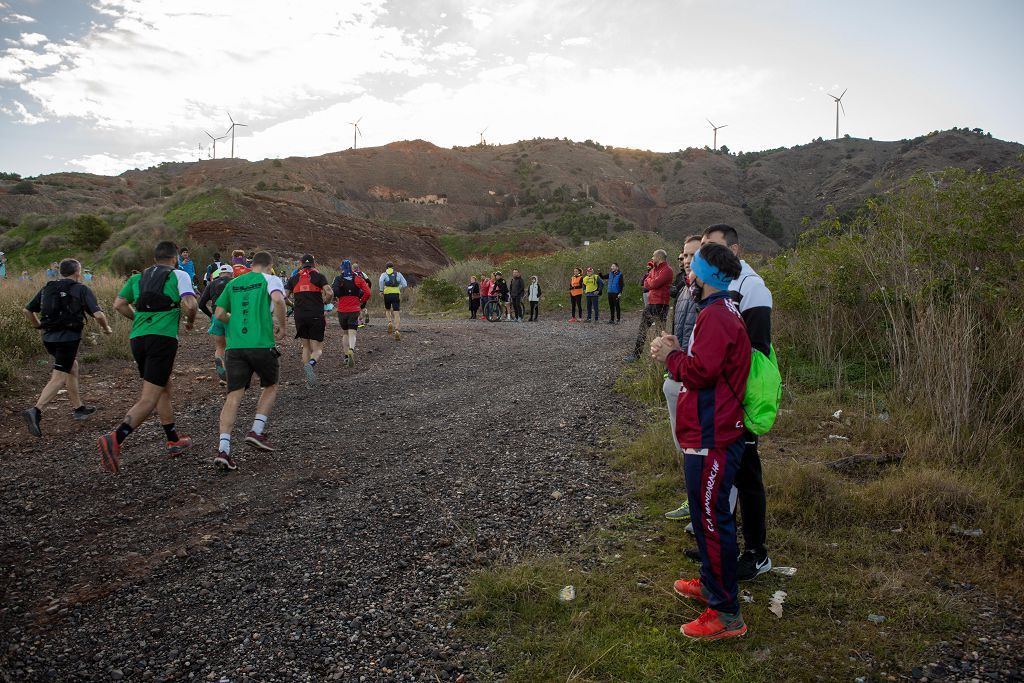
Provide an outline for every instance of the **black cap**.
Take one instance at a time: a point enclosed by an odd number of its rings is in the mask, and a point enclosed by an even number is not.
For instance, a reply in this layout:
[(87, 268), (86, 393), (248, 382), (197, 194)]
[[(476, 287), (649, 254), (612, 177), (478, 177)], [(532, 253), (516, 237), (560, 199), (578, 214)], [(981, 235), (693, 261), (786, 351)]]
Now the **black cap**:
[(386, 264), (386, 268), (393, 268), (394, 266), (393, 262), (389, 261)]
[(311, 254), (307, 254), (302, 257), (301, 262), (303, 266), (314, 266), (314, 258)]

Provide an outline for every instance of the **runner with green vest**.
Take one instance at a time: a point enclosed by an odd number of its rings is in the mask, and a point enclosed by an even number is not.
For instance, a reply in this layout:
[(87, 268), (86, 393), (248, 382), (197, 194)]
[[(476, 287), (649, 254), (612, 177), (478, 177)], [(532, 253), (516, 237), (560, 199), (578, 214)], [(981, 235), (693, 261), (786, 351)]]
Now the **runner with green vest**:
[(215, 316), (226, 326), (227, 349), (225, 359), (228, 393), (220, 417), (220, 435), (218, 453), (214, 460), (215, 466), (226, 471), (238, 469), (231, 452), (231, 437), (242, 396), (254, 373), (259, 376), (262, 389), (257, 405), (253, 424), (245, 439), (247, 444), (264, 451), (274, 451), (267, 438), (266, 426), (277, 395), (280, 364), (276, 341), (283, 340), (286, 326), (286, 315), (283, 284), (280, 278), (271, 274), (273, 259), (269, 252), (261, 251), (254, 255), (250, 272), (236, 277), (228, 283), (217, 300)]
[(181, 317), (184, 312), (186, 331), (192, 331), (197, 309), (196, 298), (191, 279), (186, 272), (176, 269), (178, 253), (175, 242), (163, 241), (156, 245), (154, 252), (155, 265), (129, 278), (114, 301), (114, 309), (133, 322), (129, 339), (131, 351), (143, 382), (141, 395), (117, 428), (99, 439), (97, 443), (103, 469), (116, 474), (119, 470), (121, 445), (130, 433), (136, 429), (156, 410), (165, 433), (168, 454), (173, 457), (178, 456), (193, 443), (189, 436), (178, 436), (173, 414), (171, 376), (178, 347), (178, 334)]
[(401, 291), (407, 287), (408, 283), (402, 274), (395, 270), (393, 263), (389, 261), (386, 265), (386, 269), (379, 279), (379, 289), (383, 295), (385, 310), (388, 321), (388, 334), (394, 334), (395, 341), (400, 340), (400, 311)]

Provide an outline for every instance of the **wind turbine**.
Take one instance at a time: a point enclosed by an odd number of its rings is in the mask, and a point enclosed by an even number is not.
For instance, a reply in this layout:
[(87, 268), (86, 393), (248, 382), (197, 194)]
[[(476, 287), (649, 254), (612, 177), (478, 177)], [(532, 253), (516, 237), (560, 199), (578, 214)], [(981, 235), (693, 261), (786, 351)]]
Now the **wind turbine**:
[(727, 127), (728, 124), (724, 124), (720, 126), (715, 126), (715, 124), (708, 119), (706, 119), (713, 129), (713, 150), (717, 150), (717, 130), (722, 128)]
[(848, 89), (847, 87), (840, 96), (836, 97), (830, 93), (828, 95), (836, 102), (836, 126), (835, 139), (839, 140), (839, 118), (840, 108), (842, 108), (843, 113), (845, 116), (845, 108), (842, 104), (841, 101)]
[(213, 142), (213, 159), (216, 159), (216, 144), (217, 140), (223, 139), (227, 136), (215, 137), (208, 132), (204, 130), (204, 132)]
[(478, 132), (479, 136), (480, 136), (480, 140), (479, 144), (483, 147), (486, 143), (484, 136), (484, 134), (489, 127), (490, 126), (486, 127), (482, 130)]
[(348, 125), (353, 125), (353, 149), (357, 149), (357, 136), (361, 136), (362, 134), (358, 124), (363, 117), (361, 116), (354, 122), (348, 122)]
[(247, 124), (235, 123), (229, 112), (227, 112), (231, 125), (224, 135), (225, 138), (229, 133), (231, 137), (231, 158), (234, 158), (234, 136), (235, 128), (239, 126), (247, 127)]

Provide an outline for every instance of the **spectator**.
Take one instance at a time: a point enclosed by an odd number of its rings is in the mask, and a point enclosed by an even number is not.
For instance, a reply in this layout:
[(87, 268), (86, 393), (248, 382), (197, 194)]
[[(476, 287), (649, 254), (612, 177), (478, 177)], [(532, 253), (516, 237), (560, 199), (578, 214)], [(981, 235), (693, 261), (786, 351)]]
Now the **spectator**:
[(510, 321), (509, 294), (509, 288), (500, 271), (495, 271), (493, 275), (493, 280), (492, 295), (502, 306), (506, 321)]
[(52, 262), (49, 266), (45, 272), (45, 276), (47, 281), (54, 281), (58, 279), (59, 275), (58, 262)]
[(581, 319), (583, 314), (582, 303), (582, 298), (584, 290), (582, 271), (578, 266), (573, 269), (573, 274), (570, 279), (571, 315), (569, 322), (576, 322)]
[(486, 318), (487, 314), (487, 306), (492, 300), (493, 280), (485, 274), (481, 275), (480, 288), (480, 299), (484, 317)]
[(188, 274), (191, 282), (195, 285), (195, 279), (196, 275), (195, 266), (191, 259), (189, 250), (183, 247), (180, 251), (177, 268)]
[(590, 323), (592, 311), (594, 323), (599, 321), (599, 298), (602, 293), (603, 287), (603, 281), (599, 276), (594, 274), (593, 267), (588, 266), (586, 274), (583, 278), (584, 293), (587, 303), (587, 317), (586, 321)]
[(7, 261), (5, 252), (0, 251), (0, 280), (7, 279)]
[(530, 322), (536, 322), (539, 318), (539, 303), (542, 297), (542, 292), (537, 276), (532, 276), (528, 291), (528, 298), (530, 305)]
[(660, 326), (666, 322), (667, 317), (670, 285), (673, 279), (673, 272), (666, 262), (667, 255), (664, 250), (659, 249), (654, 252), (650, 261), (648, 273), (644, 280), (643, 285), (647, 292), (647, 302), (642, 315), (639, 328), (632, 355), (625, 358), (629, 362), (636, 361), (639, 357), (645, 344), (649, 328), (656, 324)]
[(470, 283), (467, 287), (468, 304), (470, 311), (470, 318), (476, 320), (481, 298), (481, 287), (476, 275), (471, 275)]
[(509, 294), (514, 316), (515, 322), (522, 322), (524, 309), (523, 304), (523, 297), (525, 293), (525, 283), (518, 269), (513, 269), (512, 274), (512, 278), (509, 284)]
[[(743, 636), (747, 630), (740, 611), (737, 574), (738, 554), (735, 515), (730, 496), (745, 448), (742, 400), (751, 363), (751, 348), (744, 322), (728, 290), (741, 272), (740, 260), (727, 248), (717, 244), (705, 244), (694, 256), (691, 267), (696, 281), (692, 293), (698, 304), (699, 312), (689, 350), (684, 353), (676, 336), (662, 335), (650, 345), (651, 356), (665, 365), (671, 377), (685, 385), (677, 406), (676, 438), (684, 453), (687, 488), (701, 563), (700, 578), (676, 580), (674, 587), (675, 594), (704, 603), (708, 607), (698, 618), (680, 627), (683, 635), (695, 639), (719, 639)], [(658, 287), (651, 287), (652, 297)]]
[(624, 282), (623, 275), (620, 271), (617, 263), (611, 263), (609, 274), (599, 274), (600, 278), (608, 283), (607, 287), (610, 316), (609, 324), (614, 324), (621, 321), (621, 303), (620, 298), (623, 292), (624, 286)]

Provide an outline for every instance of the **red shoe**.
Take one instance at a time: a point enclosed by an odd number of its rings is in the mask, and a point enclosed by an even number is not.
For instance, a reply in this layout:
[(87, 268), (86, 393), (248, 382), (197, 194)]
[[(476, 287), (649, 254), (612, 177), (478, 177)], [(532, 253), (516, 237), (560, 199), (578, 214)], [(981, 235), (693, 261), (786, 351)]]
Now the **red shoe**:
[(740, 637), (746, 634), (747, 627), (738, 611), (734, 616), (718, 612), (714, 609), (708, 608), (695, 620), (681, 626), (680, 630), (683, 635), (693, 639), (706, 640), (713, 640)]
[(575, 317), (568, 319), (568, 322), (573, 323), (578, 322), (578, 321)]
[(97, 444), (101, 459), (100, 464), (103, 469), (114, 474), (119, 473), (120, 451), (120, 445), (117, 441), (116, 434), (116, 430), (104, 435), (98, 439)]
[(187, 449), (192, 446), (192, 439), (188, 436), (181, 436), (178, 440), (173, 442), (169, 441), (167, 443), (167, 449), (169, 457), (176, 457), (182, 454)]
[(674, 582), (674, 592), (679, 596), (700, 601), (705, 604), (709, 602), (704, 592), (699, 578), (689, 580), (681, 579)]
[(273, 452), (277, 450), (269, 442), (266, 434), (257, 434), (253, 431), (250, 431), (245, 438), (246, 443), (261, 450)]
[(237, 470), (237, 465), (231, 455), (222, 451), (220, 451), (214, 460), (214, 465), (219, 469), (226, 471), (232, 471)]

